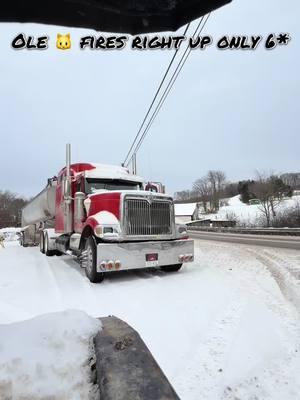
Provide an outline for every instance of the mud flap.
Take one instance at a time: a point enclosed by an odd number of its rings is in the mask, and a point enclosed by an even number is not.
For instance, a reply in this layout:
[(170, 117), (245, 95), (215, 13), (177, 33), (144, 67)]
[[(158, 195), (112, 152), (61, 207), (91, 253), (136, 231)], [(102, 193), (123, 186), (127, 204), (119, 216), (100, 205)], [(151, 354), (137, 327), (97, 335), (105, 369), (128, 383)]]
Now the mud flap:
[(96, 364), (97, 380), (99, 387), (101, 400), (176, 400), (180, 399), (141, 338), (137, 332), (125, 322), (113, 316), (100, 319), (104, 328), (97, 335), (94, 340), (96, 355)]

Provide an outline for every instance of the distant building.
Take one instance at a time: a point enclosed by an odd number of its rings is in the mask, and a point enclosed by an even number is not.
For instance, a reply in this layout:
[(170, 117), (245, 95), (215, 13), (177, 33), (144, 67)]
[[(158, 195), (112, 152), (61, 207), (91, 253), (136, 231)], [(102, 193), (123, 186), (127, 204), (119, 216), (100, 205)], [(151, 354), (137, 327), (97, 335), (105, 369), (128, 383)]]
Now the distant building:
[(211, 218), (205, 218), (203, 219), (189, 222), (186, 224), (190, 227), (224, 227), (226, 228), (231, 227), (235, 227), (236, 225), (236, 221), (227, 219), (221, 219)]
[(196, 203), (185, 203), (177, 204), (178, 203), (174, 204), (175, 210), (175, 221), (178, 223), (183, 223), (183, 224), (194, 220), (194, 219), (198, 218), (198, 204)]

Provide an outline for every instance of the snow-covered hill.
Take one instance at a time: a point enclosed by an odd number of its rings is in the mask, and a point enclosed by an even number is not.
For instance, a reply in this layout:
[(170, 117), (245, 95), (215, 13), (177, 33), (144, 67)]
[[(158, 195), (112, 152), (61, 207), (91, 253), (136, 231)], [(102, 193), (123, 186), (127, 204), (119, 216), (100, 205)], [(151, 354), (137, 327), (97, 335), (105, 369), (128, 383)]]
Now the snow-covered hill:
[[(227, 200), (228, 205), (221, 206), (217, 214), (200, 214), (199, 219), (205, 218), (218, 219), (237, 219), (239, 225), (243, 225), (252, 226), (261, 225), (261, 220), (263, 215), (261, 210), (261, 206), (257, 204), (249, 205), (243, 203), (240, 199), (240, 194)], [(291, 198), (287, 198), (282, 201), (279, 205), (275, 212), (279, 213), (293, 207), (300, 206), (300, 195), (296, 195)]]

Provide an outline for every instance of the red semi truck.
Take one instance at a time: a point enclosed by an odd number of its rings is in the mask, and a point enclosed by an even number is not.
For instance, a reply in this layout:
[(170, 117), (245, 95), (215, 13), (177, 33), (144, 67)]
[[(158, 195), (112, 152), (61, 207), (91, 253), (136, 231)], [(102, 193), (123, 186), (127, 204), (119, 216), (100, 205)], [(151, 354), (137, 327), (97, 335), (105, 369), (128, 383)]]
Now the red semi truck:
[(172, 197), (158, 191), (163, 185), (147, 183), (141, 178), (124, 167), (85, 163), (70, 164), (70, 147), (67, 145), (67, 166), (61, 170), (58, 175), (48, 180), (46, 188), (28, 203), (22, 212), (21, 246), (40, 245), (40, 251), (47, 256), (66, 254), (77, 255), (91, 282), (101, 282), (106, 274), (112, 271), (147, 268), (160, 268), (166, 271), (178, 271), (184, 263), (193, 261), (194, 253), (193, 240), (189, 239), (185, 225), (175, 224), (174, 206)]

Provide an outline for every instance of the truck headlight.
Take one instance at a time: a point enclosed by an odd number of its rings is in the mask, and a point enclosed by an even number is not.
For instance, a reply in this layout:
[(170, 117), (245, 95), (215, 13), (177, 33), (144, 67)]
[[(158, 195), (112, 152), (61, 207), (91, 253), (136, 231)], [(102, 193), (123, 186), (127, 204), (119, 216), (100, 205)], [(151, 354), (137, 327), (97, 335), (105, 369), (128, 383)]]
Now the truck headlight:
[(121, 232), (120, 227), (119, 225), (97, 225), (94, 229), (95, 235), (98, 237), (106, 239), (112, 238), (118, 238)]
[(183, 224), (176, 224), (176, 237), (179, 238), (184, 238), (188, 237), (188, 235), (187, 226)]

